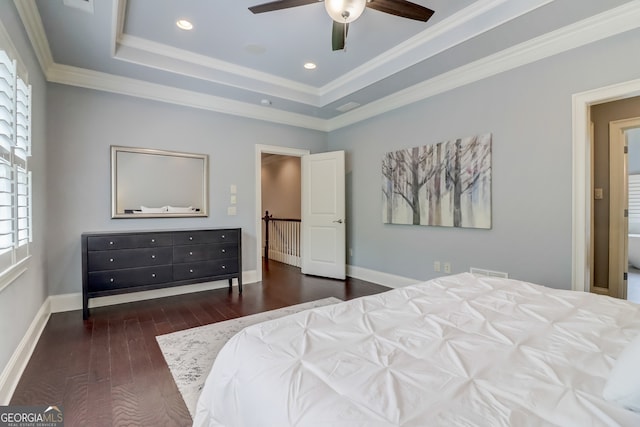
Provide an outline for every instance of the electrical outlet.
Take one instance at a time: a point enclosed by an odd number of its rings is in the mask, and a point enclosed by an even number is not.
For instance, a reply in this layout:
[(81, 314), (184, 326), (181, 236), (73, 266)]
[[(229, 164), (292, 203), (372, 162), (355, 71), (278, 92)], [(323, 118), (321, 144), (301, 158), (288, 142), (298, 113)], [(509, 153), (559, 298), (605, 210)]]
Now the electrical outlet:
[(444, 265), (444, 272), (447, 273), (451, 273), (451, 263), (447, 262), (445, 262)]
[(436, 272), (440, 272), (441, 268), (441, 264), (440, 261), (434, 261), (434, 271)]
[(349, 256), (352, 257), (353, 255), (353, 249), (351, 248), (349, 248)]

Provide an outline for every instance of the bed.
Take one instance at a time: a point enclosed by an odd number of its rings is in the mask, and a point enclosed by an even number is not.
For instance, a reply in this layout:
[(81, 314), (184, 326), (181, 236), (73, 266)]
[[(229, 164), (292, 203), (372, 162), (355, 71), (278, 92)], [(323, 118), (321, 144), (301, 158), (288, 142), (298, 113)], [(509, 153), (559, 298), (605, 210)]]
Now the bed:
[[(350, 426), (640, 426), (640, 413), (625, 401), (629, 390), (619, 399), (620, 389), (640, 386), (640, 305), (587, 293), (554, 289), (516, 280), (477, 276), (463, 273), (299, 313), (248, 327), (233, 337), (220, 352), (207, 379), (197, 405), (194, 426)], [(636, 360), (635, 369), (617, 365), (625, 352), (627, 362)], [(638, 355), (627, 353), (634, 342)]]

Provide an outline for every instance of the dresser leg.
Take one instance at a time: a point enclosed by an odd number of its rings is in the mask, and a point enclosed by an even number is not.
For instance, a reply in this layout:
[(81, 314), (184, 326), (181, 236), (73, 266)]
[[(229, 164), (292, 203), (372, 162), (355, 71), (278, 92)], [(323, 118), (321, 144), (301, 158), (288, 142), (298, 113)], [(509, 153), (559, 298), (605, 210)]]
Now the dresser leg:
[(84, 297), (86, 298), (83, 298), (83, 320), (87, 320), (89, 316), (88, 302), (88, 298)]

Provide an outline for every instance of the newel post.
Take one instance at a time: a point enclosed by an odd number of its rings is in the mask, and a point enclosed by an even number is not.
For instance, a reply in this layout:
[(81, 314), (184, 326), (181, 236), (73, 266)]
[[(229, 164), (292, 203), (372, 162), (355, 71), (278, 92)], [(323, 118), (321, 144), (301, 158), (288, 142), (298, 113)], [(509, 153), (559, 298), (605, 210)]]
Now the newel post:
[(273, 215), (269, 215), (268, 210), (265, 211), (265, 216), (262, 218), (265, 222), (265, 240), (264, 255), (265, 261), (268, 261), (269, 257), (268, 253), (269, 243), (269, 222)]

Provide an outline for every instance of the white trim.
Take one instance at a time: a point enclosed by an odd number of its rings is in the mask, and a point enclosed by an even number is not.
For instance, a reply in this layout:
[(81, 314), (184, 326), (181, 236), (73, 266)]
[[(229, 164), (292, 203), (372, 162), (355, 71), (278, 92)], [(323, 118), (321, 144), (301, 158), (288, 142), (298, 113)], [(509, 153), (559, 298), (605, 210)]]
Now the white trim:
[(463, 86), (536, 61), (609, 37), (640, 27), (640, 1), (635, 1), (628, 4), (594, 16), (506, 49), (449, 71), (343, 114), (329, 121), (329, 131), (338, 129)]
[(8, 268), (0, 274), (0, 293), (7, 287), (9, 286), (27, 270), (28, 264), (28, 260), (32, 257), (29, 254), (28, 256)]
[[(123, 33), (124, 14), (115, 14), (119, 18), (112, 23), (112, 42), (115, 52), (114, 58), (173, 73), (262, 93), (318, 107), (324, 106), (343, 98), (346, 93), (353, 93), (395, 73), (418, 63), (549, 3), (554, 0), (521, 0), (515, 3), (504, 0), (477, 0), (469, 6), (430, 26), (412, 38), (370, 60), (349, 72), (320, 87), (313, 86), (246, 67), (223, 61)], [(120, 10), (127, 0), (117, 0), (114, 7)]]
[(425, 30), (415, 36), (331, 82), (320, 89), (320, 93), (323, 99), (320, 105), (326, 105), (344, 97), (345, 93), (353, 93), (405, 69), (463, 43), (500, 25), (517, 18), (554, 0), (526, 0), (517, 2), (501, 0), (484, 0), (474, 2), (467, 7), (441, 21), (431, 25)]
[(356, 266), (347, 265), (347, 276), (393, 288), (398, 288), (422, 282), (423, 280), (409, 278), (407, 277), (391, 274)]
[[(350, 111), (332, 119), (323, 119), (226, 99), (218, 97), (122, 77), (56, 64), (53, 61), (41, 20), (34, 0), (14, 0), (44, 73), (49, 81), (138, 97), (294, 126), (324, 131), (332, 131), (436, 95), (517, 67), (640, 27), (640, 0), (634, 0), (620, 6), (504, 50), (485, 58), (463, 66), (381, 99)], [(497, 4), (503, 1), (507, 7), (515, 3), (502, 0), (494, 0)], [(114, 10), (119, 11), (121, 0), (115, 3)], [(362, 69), (356, 73), (356, 81), (361, 77)], [(342, 97), (352, 92), (341, 92)], [(479, 9), (484, 3), (476, 2)], [(336, 90), (328, 85), (326, 90)], [(490, 5), (492, 0), (486, 0), (486, 4)]]
[(92, 89), (147, 99), (243, 117), (317, 130), (326, 131), (326, 120), (300, 114), (282, 111), (274, 108), (257, 105), (206, 94), (148, 82), (70, 66), (55, 64), (48, 69), (47, 80), (51, 82)]
[(45, 76), (50, 67), (54, 65), (53, 57), (49, 45), (41, 18), (36, 5), (35, 0), (14, 0), (14, 4), (19, 14), (34, 51), (38, 59), (41, 68)]
[[(219, 281), (199, 283), (190, 285), (178, 286), (152, 290), (94, 298), (89, 300), (89, 308), (100, 307), (127, 303), (199, 292), (218, 289), (228, 288), (228, 279)], [(74, 293), (51, 296), (51, 312), (53, 313), (70, 311), (82, 309), (82, 293)], [(250, 271), (243, 271), (243, 285), (256, 282), (256, 270)], [(234, 287), (238, 286), (236, 279), (233, 279), (232, 286)]]
[(590, 202), (591, 192), (591, 152), (592, 142), (590, 136), (590, 106), (640, 95), (640, 79), (637, 79), (572, 95), (572, 135), (573, 157), (572, 168), (573, 172), (572, 185), (572, 289), (578, 291), (589, 291), (589, 244), (591, 236), (591, 206)]
[(0, 405), (8, 405), (18, 383), (42, 333), (51, 313), (50, 306), (51, 296), (44, 301), (24, 336), (0, 375)]
[(246, 67), (243, 67), (203, 55), (197, 54), (173, 47), (122, 33), (119, 37), (119, 44), (114, 58), (124, 61), (161, 70), (184, 75), (211, 82), (247, 90), (254, 91), (310, 105), (321, 106), (317, 89), (313, 86), (300, 83)]
[(255, 211), (256, 249), (256, 281), (262, 281), (262, 201), (261, 180), (262, 154), (275, 154), (288, 156), (301, 157), (310, 154), (310, 150), (293, 148), (278, 146), (255, 144)]

